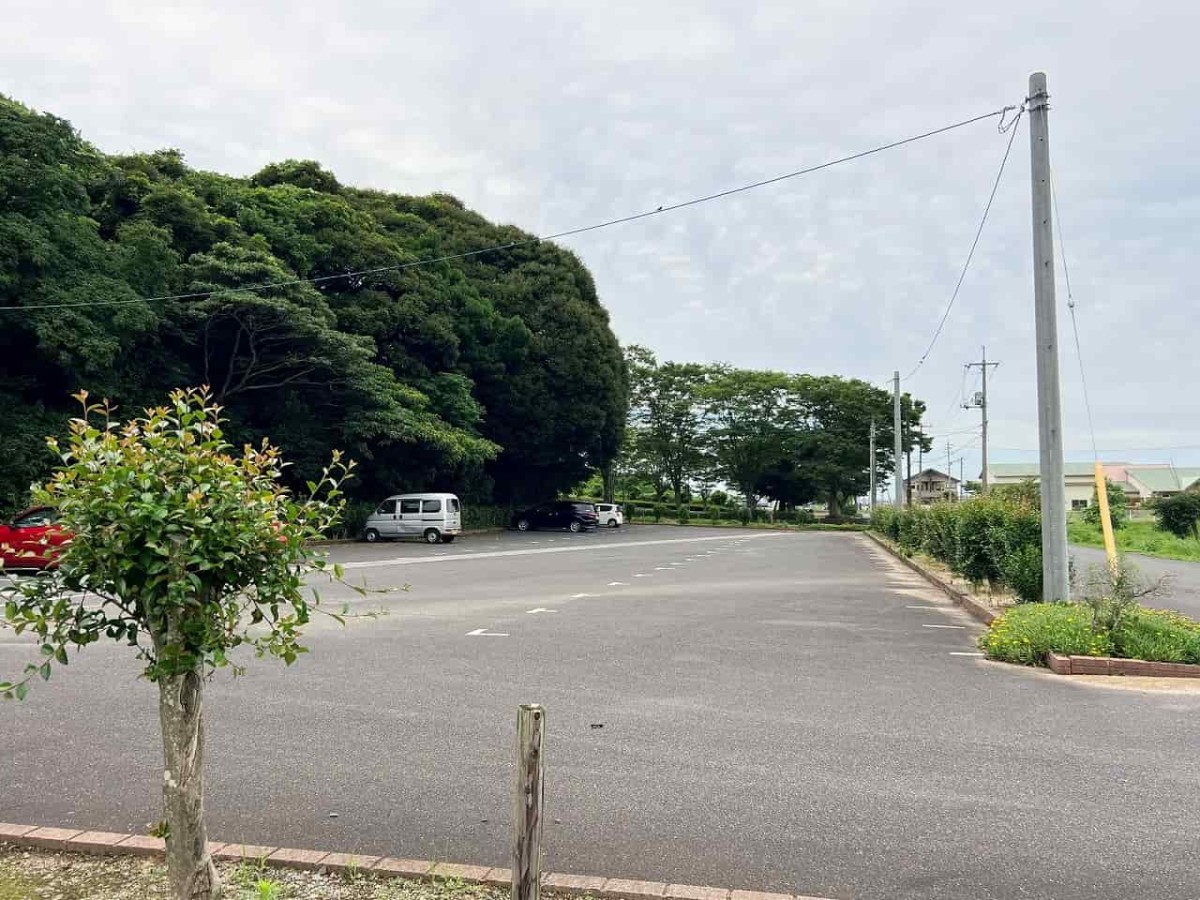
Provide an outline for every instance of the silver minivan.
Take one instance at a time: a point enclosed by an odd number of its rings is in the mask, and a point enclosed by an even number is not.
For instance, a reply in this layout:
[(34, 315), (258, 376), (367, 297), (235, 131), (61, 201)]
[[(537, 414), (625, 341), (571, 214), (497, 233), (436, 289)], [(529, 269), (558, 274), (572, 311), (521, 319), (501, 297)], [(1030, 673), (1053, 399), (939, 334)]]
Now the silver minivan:
[(367, 543), (413, 537), (420, 538), (430, 544), (451, 543), (462, 530), (460, 501), (455, 494), (429, 492), (394, 495), (384, 500), (368, 518), (364, 527), (363, 538)]

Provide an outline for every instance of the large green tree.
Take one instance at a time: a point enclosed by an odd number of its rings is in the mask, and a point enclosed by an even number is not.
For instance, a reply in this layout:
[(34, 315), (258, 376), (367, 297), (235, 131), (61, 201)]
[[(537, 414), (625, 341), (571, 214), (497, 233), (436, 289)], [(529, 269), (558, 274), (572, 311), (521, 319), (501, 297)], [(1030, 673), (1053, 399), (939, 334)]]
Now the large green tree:
[(412, 197), (346, 187), (316, 162), (291, 160), (269, 165), (248, 180), (190, 170), (177, 150), (114, 157), (99, 153), (62, 120), (0, 97), (0, 405), (0, 445), (11, 451), (0, 475), (0, 509), (12, 510), (51, 463), (40, 438), (65, 428), (71, 393), (85, 387), (124, 406), (157, 404), (174, 385), (208, 383), (226, 408), (229, 433), (242, 440), (271, 435), (295, 463), (288, 476), (298, 482), (311, 475), (335, 445), (359, 458), (358, 478), (348, 489), (366, 497), (408, 488), (444, 486), (477, 501), (537, 499), (567, 489), (592, 469), (606, 469), (619, 449), (625, 425), (627, 390), (623, 358), (589, 273), (573, 254), (509, 226), (495, 226), (447, 195)]

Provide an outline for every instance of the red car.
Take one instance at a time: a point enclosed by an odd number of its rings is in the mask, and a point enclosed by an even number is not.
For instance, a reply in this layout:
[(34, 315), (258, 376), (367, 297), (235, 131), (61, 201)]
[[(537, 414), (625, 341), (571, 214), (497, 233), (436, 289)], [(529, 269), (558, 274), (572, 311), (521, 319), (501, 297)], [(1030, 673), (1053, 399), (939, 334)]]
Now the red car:
[(56, 526), (56, 511), (49, 507), (35, 507), (18, 514), (11, 523), (0, 524), (0, 557), (4, 569), (44, 569), (54, 565), (58, 555), (57, 548), (70, 539), (70, 534)]

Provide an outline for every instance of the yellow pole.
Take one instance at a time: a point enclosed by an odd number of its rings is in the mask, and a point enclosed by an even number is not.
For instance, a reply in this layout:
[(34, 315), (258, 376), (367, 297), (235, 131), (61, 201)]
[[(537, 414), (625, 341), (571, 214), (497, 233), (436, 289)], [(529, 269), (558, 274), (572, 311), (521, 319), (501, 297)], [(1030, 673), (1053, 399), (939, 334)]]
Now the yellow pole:
[(1116, 547), (1110, 514), (1107, 491), (1107, 486), (1103, 463), (1096, 461), (1095, 466), (1095, 480), (1097, 496), (1100, 512), (1100, 519), (1104, 545), (1110, 569), (1115, 572), (1118, 564)]

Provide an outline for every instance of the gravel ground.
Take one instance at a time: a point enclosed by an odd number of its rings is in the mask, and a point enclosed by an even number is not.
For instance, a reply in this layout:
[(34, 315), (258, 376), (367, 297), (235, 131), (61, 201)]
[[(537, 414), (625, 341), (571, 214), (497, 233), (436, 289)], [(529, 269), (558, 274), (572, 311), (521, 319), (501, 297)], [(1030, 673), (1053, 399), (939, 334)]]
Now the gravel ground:
[[(28, 851), (0, 844), (0, 900), (170, 900), (164, 864), (156, 860), (122, 856), (94, 856), (57, 852)], [(218, 863), (228, 900), (502, 900), (509, 892), (452, 880), (440, 880), (428, 883), (397, 879), (382, 879), (366, 875), (332, 875), (273, 868), (264, 870), (251, 863)]]

